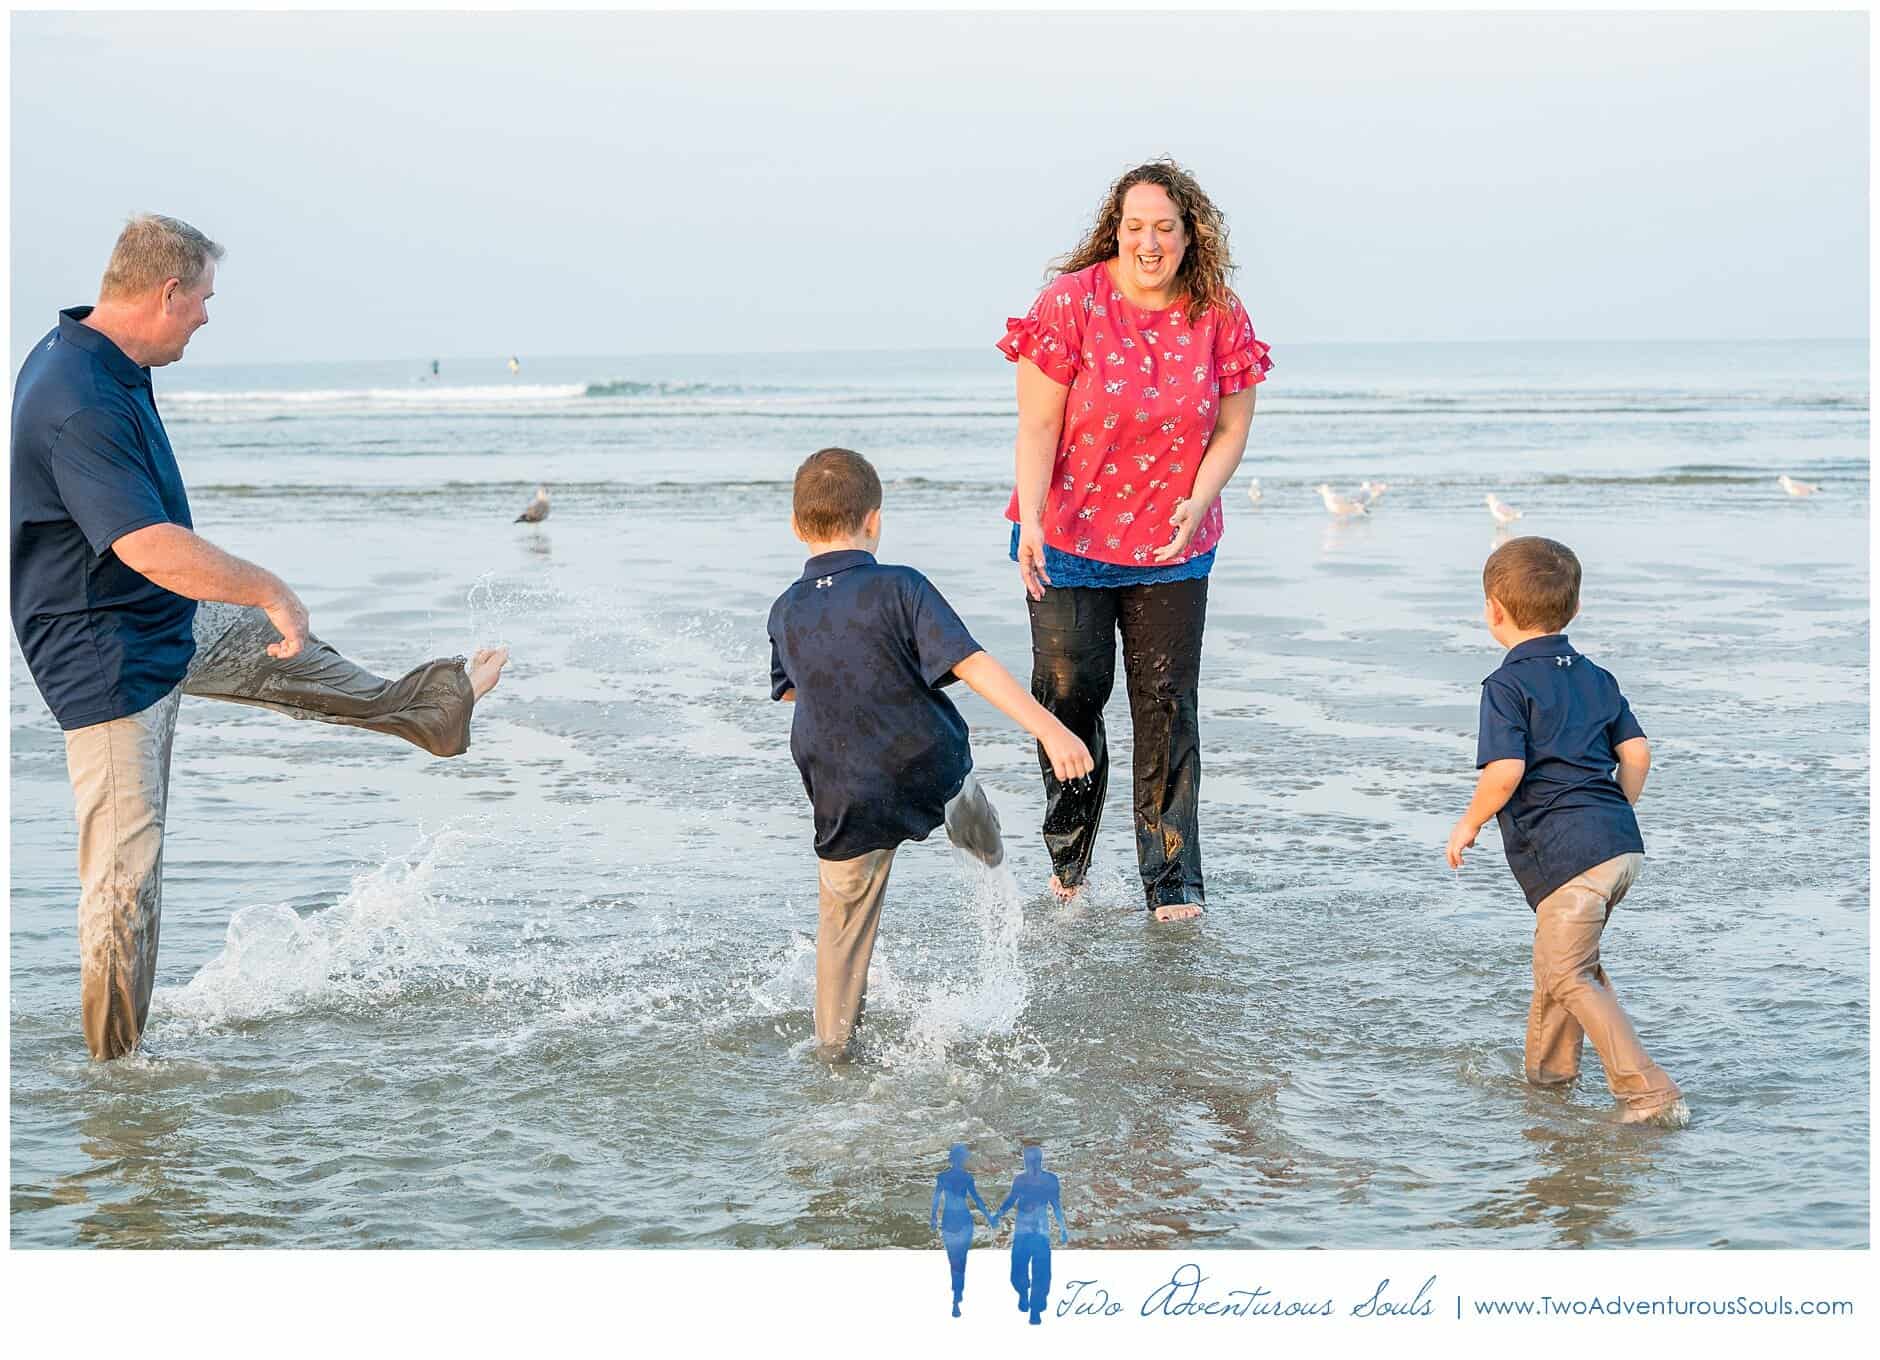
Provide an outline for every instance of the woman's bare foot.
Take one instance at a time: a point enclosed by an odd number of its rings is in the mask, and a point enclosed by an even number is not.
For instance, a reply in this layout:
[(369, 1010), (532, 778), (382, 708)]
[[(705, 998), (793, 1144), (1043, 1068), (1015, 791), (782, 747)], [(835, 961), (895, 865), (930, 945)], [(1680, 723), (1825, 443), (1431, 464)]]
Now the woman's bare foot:
[(1053, 874), (1050, 880), (1049, 887), (1051, 892), (1060, 903), (1068, 903), (1074, 900), (1083, 890), (1082, 884), (1067, 887), (1063, 884), (1058, 875)]
[(478, 649), (467, 669), (467, 674), (472, 686), (474, 699), (478, 701), (496, 686), (509, 657), (508, 649), (503, 647)]
[(1154, 917), (1159, 922), (1170, 922), (1195, 919), (1203, 915), (1203, 909), (1200, 905), (1191, 903), (1180, 903), (1158, 906), (1154, 912)]

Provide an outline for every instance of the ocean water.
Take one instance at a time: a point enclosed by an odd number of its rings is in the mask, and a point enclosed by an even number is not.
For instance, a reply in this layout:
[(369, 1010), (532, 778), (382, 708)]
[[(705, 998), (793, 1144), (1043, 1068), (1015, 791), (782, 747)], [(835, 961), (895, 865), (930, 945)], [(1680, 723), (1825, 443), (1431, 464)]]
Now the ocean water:
[[(926, 570), (992, 651), (1025, 678), (1029, 633), (1001, 516), (1010, 477), (1011, 372), (994, 352), (587, 359), (421, 363), (163, 370), (157, 385), (202, 533), (290, 579), (322, 635), (384, 673), (495, 641), (514, 654), (463, 758), (442, 762), (383, 737), (186, 699), (176, 742), (160, 979), (143, 1056), (95, 1066), (78, 1037), (73, 821), (59, 734), (11, 650), (11, 1240), (14, 1246), (926, 1246), (932, 1178), (961, 1140), (985, 1194), (1003, 1194), (1025, 1141), (1042, 1141), (1080, 1244), (1122, 1247), (1855, 1247), (1869, 1243), (1869, 413), (1865, 343), (1290, 346), (1279, 336), (1213, 581), (1203, 669), (1203, 843), (1211, 910), (1200, 925), (1151, 926), (1135, 886), (1126, 776), (1114, 780), (1090, 894), (1069, 909), (1048, 901), (1032, 744), (977, 698), (959, 697), (1012, 851), (997, 874), (971, 867), (936, 837), (896, 861), (858, 1060), (832, 1070), (809, 1054), (816, 884), (807, 804), (786, 748), (790, 709), (767, 702), (766, 608), (801, 565), (786, 519), (795, 463), (830, 442), (866, 451), (887, 481), (883, 557)], [(1575, 643), (1619, 676), (1655, 747), (1641, 818), (1651, 858), (1606, 935), (1605, 962), (1653, 1053), (1685, 1087), (1695, 1118), (1680, 1132), (1616, 1125), (1594, 1054), (1577, 1089), (1537, 1093), (1520, 1078), (1531, 922), (1489, 830), (1459, 876), (1440, 850), (1471, 789), (1476, 687), (1499, 657), (1478, 619), (1490, 489), (1580, 553), (1588, 575)], [(1311, 487), (1391, 484), (1372, 518), (1332, 523)], [(1130, 729), (1120, 684), (1109, 714), (1114, 759), (1128, 769)], [(538, 481), (555, 497), (545, 526), (510, 523)], [(1785, 497), (1778, 472), (1824, 484), (1812, 501)]]

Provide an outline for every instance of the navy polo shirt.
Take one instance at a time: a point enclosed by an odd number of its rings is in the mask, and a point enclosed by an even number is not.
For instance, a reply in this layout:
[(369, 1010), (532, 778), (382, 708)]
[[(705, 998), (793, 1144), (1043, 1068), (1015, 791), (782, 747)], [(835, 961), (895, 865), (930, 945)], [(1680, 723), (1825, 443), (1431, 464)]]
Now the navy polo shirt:
[(12, 623), (33, 679), (61, 728), (69, 730), (137, 713), (178, 685), (194, 652), (192, 630), (195, 602), (159, 587), (118, 559), (111, 544), (131, 531), (164, 522), (193, 527), (182, 478), (155, 404), (149, 370), (136, 364), (104, 334), (81, 323), (92, 308), (62, 310), (58, 326), (33, 347), (17, 378), (12, 411), (10, 539)]
[(1507, 860), (1531, 907), (1581, 873), (1618, 855), (1645, 850), (1636, 817), (1615, 778), (1616, 746), (1644, 734), (1613, 676), (1573, 650), (1564, 633), (1526, 640), (1506, 653), (1502, 666), (1482, 682), (1477, 768), (1496, 760), (1517, 758), (1527, 763), (1522, 780), (1498, 817)]
[(959, 792), (972, 766), (966, 723), (940, 688), (955, 681), (954, 665), (982, 649), (937, 589), (919, 572), (904, 566), (883, 566), (867, 551), (843, 550), (809, 558), (802, 576), (773, 604), (768, 622), (773, 700), (796, 690), (790, 748), (813, 806), (817, 857), (844, 860), (925, 837), (942, 822), (946, 803)]

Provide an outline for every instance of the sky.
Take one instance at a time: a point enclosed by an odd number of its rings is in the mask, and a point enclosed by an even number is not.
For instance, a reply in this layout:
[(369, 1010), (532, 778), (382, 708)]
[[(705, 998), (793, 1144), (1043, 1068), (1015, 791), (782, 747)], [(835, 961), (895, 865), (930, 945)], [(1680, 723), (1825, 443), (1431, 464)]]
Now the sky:
[(11, 343), (14, 368), (62, 307), (90, 301), (117, 230), (137, 210), (183, 217), (226, 245), (209, 326), (191, 343), (191, 363), (976, 346), (993, 342), (1086, 228), (1110, 181), (1128, 165), (1166, 152), (1187, 165), (1229, 219), (1238, 290), (1264, 339), (1302, 341), (1865, 337), (1868, 313), (1868, 17), (1856, 14), (1136, 14), (15, 14), (11, 38)]

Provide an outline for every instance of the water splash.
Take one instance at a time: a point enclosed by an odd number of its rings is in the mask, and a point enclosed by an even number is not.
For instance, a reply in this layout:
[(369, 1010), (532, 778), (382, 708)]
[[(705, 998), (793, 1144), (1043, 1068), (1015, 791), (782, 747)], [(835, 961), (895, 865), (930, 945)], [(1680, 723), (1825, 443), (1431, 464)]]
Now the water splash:
[(1012, 1033), (1029, 1000), (1022, 946), (1025, 921), (1023, 900), (1008, 863), (991, 870), (962, 853), (954, 856), (968, 880), (961, 934), (969, 947), (962, 971), (941, 972), (923, 986), (898, 977), (883, 963), (883, 990), (890, 1002), (903, 999), (911, 1013), (906, 1033), (883, 1050), (882, 1059), (889, 1067), (945, 1063), (949, 1050), (959, 1043)]
[(468, 970), (471, 953), (457, 935), (462, 916), (433, 886), (440, 865), (472, 837), (467, 832), (447, 828), (420, 840), (412, 852), (356, 877), (347, 893), (331, 908), (304, 916), (285, 904), (259, 904), (239, 909), (230, 919), (223, 949), (180, 988), (160, 988), (153, 999), (153, 1016), (202, 1030), (317, 1009), (382, 1004)]

